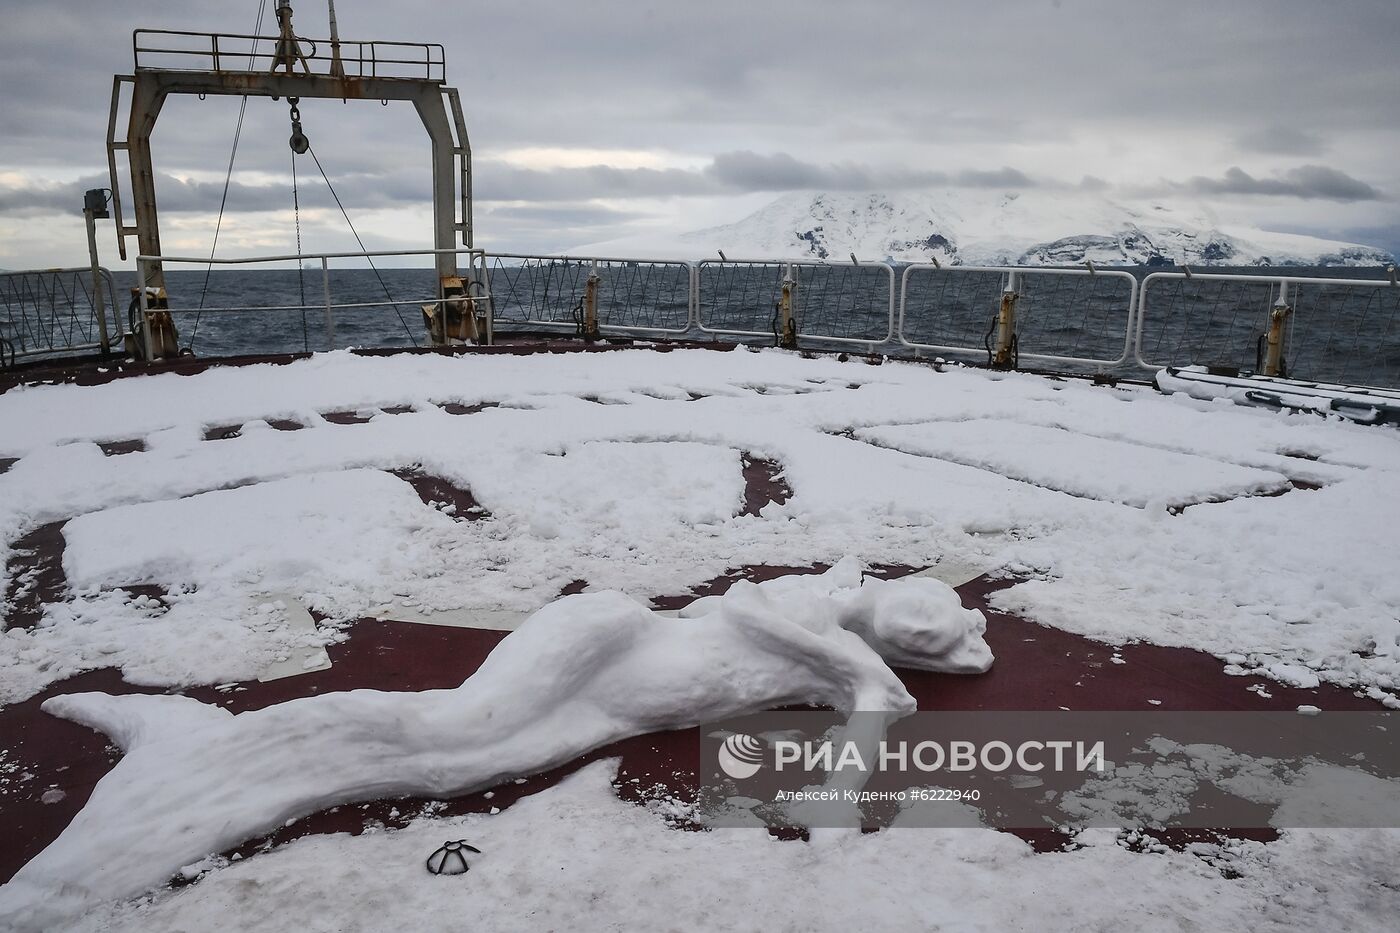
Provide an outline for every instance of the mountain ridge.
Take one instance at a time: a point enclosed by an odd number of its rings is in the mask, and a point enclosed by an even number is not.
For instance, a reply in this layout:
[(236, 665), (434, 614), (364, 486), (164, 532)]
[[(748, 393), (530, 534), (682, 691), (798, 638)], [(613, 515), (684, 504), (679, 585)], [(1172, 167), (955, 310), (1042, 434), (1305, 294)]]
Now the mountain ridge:
[(1180, 206), (1158, 201), (1134, 205), (1093, 194), (1040, 191), (999, 192), (961, 190), (935, 193), (909, 193), (896, 198), (880, 193), (792, 192), (734, 223), (673, 235), (635, 236), (579, 248), (581, 252), (625, 251), (640, 256), (695, 258), (722, 250), (732, 258), (844, 259), (853, 254), (860, 259), (964, 265), (1056, 266), (1085, 264), (1147, 266), (1193, 265), (1206, 266), (1373, 266), (1395, 262), (1388, 252), (1366, 245), (1220, 223), (1207, 205)]

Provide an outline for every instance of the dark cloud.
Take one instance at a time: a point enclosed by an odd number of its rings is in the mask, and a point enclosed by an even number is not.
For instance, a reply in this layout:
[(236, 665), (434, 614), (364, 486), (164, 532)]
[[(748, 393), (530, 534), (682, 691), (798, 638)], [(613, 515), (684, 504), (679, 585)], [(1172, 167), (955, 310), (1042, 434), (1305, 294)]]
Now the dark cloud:
[[(88, 189), (109, 187), (109, 178), (105, 175), (86, 176), (70, 183), (21, 186), (0, 186), (0, 213), (21, 216), (82, 213), (83, 193)], [(382, 177), (353, 175), (339, 180), (337, 192), (345, 202), (367, 209), (389, 207), (416, 202), (428, 205), (429, 192), (424, 185), (394, 176)], [(160, 213), (216, 213), (223, 197), (223, 183), (184, 180), (168, 174), (156, 173), (156, 188)], [(290, 177), (284, 182), (253, 185), (230, 181), (226, 209), (239, 213), (288, 210), (292, 207), (292, 189)], [(333, 203), (324, 183), (318, 178), (301, 178), (299, 182), (302, 208), (332, 207)]]
[(1320, 165), (1305, 165), (1287, 171), (1275, 178), (1256, 178), (1238, 167), (1229, 168), (1221, 178), (1193, 177), (1185, 186), (1196, 193), (1213, 195), (1226, 194), (1263, 195), (1347, 202), (1381, 200), (1383, 196), (1376, 188), (1337, 169)]
[(1297, 156), (1317, 156), (1328, 148), (1320, 136), (1289, 126), (1272, 125), (1239, 136), (1236, 140), (1237, 146), (1247, 151), (1274, 155)]
[[(1306, 213), (1340, 225), (1333, 203), (1365, 202), (1400, 189), (1400, 169), (1382, 159), (1399, 139), (1386, 89), (1400, 86), (1400, 60), (1394, 53), (1400, 10), (1395, 0), (1350, 0), (1340, 5), (1302, 0), (1173, 0), (1169, 15), (1124, 16), (1121, 0), (989, 4), (981, 0), (877, 0), (856, 6), (845, 0), (712, 0), (702, 5), (635, 0), (527, 0), (481, 5), (468, 15), (440, 0), (396, 0), (392, 4), (341, 3), (339, 22), (345, 38), (441, 42), (450, 83), (459, 87), (478, 162), (474, 176), (480, 201), (574, 204), (592, 198), (708, 197), (803, 188), (892, 191), (921, 187), (990, 186), (1065, 185), (1087, 170), (1124, 186), (1152, 184), (1164, 152), (1189, 155), (1175, 174), (1212, 176), (1170, 187), (1171, 192), (1272, 194), (1310, 200)], [(144, 0), (139, 4), (65, 0), (60, 3), (7, 3), (0, 47), (0, 169), (14, 187), (0, 192), (0, 232), (24, 231), (7, 242), (29, 242), (20, 214), (75, 210), (81, 184), (53, 185), (39, 180), (102, 176), (110, 76), (132, 71), (130, 33), (135, 26), (248, 34), (261, 0)], [(372, 102), (302, 101), (306, 129), (350, 210), (428, 204), (427, 141), (411, 106)], [(171, 99), (155, 134), (156, 171), (201, 182), (160, 181), (166, 211), (215, 211), (230, 147), (236, 99)], [(285, 206), (287, 102), (250, 98), (229, 210), (264, 211)], [(676, 156), (703, 169), (527, 168), (489, 159), (491, 151), (541, 147), (643, 150)], [(298, 34), (317, 38), (327, 33), (325, 4), (298, 3)], [(1275, 176), (1278, 158), (1347, 165), (1367, 182), (1319, 165)], [(1253, 165), (1251, 152), (1262, 158), (1252, 173), (1211, 174), (1230, 164)], [(305, 189), (314, 204), (329, 203), (314, 181)], [(263, 0), (267, 33), (274, 0)]]

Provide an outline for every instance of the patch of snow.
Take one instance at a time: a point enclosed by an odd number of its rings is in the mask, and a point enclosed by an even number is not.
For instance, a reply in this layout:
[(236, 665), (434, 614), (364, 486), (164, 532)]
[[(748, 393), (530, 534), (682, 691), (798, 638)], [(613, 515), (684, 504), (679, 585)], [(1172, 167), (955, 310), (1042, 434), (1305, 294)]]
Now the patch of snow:
[[(764, 831), (677, 832), (649, 810), (618, 800), (609, 784), (617, 764), (604, 760), (587, 766), (558, 785), (520, 801), (500, 814), (417, 820), (400, 831), (357, 836), (309, 836), (264, 854), (210, 872), (197, 884), (95, 912), (73, 923), (73, 933), (150, 933), (237, 928), (276, 931), (354, 929), (368, 917), (383, 929), (421, 929), (425, 917), (470, 917), (473, 925), (485, 930), (560, 929), (578, 926), (581, 904), (595, 917), (624, 929), (950, 929), (981, 933), (1023, 928), (1031, 915), (1039, 927), (1090, 929), (1248, 929), (1282, 933), (1310, 928), (1387, 929), (1400, 907), (1391, 875), (1400, 855), (1400, 831), (1288, 831), (1273, 843), (1228, 840), (1195, 844), (1184, 852), (1153, 846), (1136, 852), (1113, 829), (1080, 832), (1074, 850), (1037, 854), (1015, 836), (986, 829), (896, 830), (810, 842), (775, 842)], [(423, 860), (447, 839), (465, 839), (480, 850), (466, 876), (443, 880), (424, 871)], [(1105, 898), (1105, 879), (1122, 879)]]
[[(1389, 564), (1400, 549), (1400, 431), (1217, 404), (1150, 391), (892, 362), (882, 365), (743, 350), (463, 357), (319, 355), (287, 365), (216, 368), (194, 376), (152, 375), (96, 386), (32, 386), (0, 394), (0, 455), (20, 457), (0, 479), (0, 557), (7, 561), (22, 534), (64, 520), (73, 593), (45, 607), (40, 626), (0, 630), (0, 702), (12, 702), (84, 669), (119, 666), (130, 681), (165, 686), (250, 680), (269, 664), (337, 638), (335, 625), (365, 615), (535, 611), (576, 579), (642, 599), (683, 593), (742, 564), (809, 565), (855, 554), (868, 563), (995, 568), (1024, 579), (993, 597), (999, 609), (1112, 643), (1140, 640), (1232, 656), (1230, 671), (1267, 676), (1276, 664), (1305, 669), (1318, 679), (1377, 691), (1380, 703), (1400, 688), (1400, 583)], [(381, 471), (415, 469), (470, 490), (491, 518), (464, 522), (422, 503), (407, 484)], [(793, 497), (744, 516), (741, 451), (778, 462)], [(292, 630), (284, 613), (256, 602), (275, 590), (330, 618), (315, 635)], [(315, 425), (294, 433), (259, 429), (225, 441), (189, 442), (206, 427), (283, 418)], [(321, 422), (317, 412), (402, 406), (414, 411), (352, 426)], [(96, 443), (165, 433), (185, 440), (106, 458)], [(1174, 517), (1167, 505), (1282, 489), (1281, 476), (1324, 487), (1194, 506)], [(113, 588), (141, 581), (165, 584), (170, 594), (158, 602)], [(502, 404), (468, 416), (450, 416), (433, 403)], [(584, 396), (627, 398), (627, 404), (597, 405)]]
[(957, 422), (916, 424), (866, 428), (854, 434), (859, 439), (924, 456), (935, 457), (999, 473), (1010, 478), (1079, 496), (1141, 507), (1163, 502), (1183, 504), (1215, 497), (1227, 498), (1286, 489), (1289, 484), (1285, 476), (1203, 457), (1080, 435), (1066, 430), (998, 420), (981, 419)]

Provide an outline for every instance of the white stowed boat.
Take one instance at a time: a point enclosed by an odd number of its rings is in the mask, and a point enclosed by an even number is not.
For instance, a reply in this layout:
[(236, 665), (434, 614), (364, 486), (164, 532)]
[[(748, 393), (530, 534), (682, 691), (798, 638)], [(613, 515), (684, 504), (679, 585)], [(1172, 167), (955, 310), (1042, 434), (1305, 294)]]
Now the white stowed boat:
[[(683, 279), (684, 321), (609, 317), (608, 274), (646, 266), (575, 259), (562, 315), (511, 315), (488, 274), (517, 275), (537, 259), (496, 260), (437, 238), (438, 291), (424, 311), (435, 342), (479, 345), (222, 360), (159, 359), (176, 341), (147, 225), (128, 359), (51, 360), (7, 374), (0, 398), (0, 540), (5, 569), (0, 658), (1, 929), (402, 929), (454, 916), (483, 929), (628, 928), (996, 929), (1046, 927), (1384, 928), (1400, 904), (1393, 878), (1400, 833), (1375, 809), (1374, 828), (1295, 828), (1286, 811), (1316, 776), (1191, 756), (1167, 777), (1129, 785), (1164, 808), (1202, 788), (1243, 800), (1263, 814), (1255, 830), (995, 827), (994, 808), (957, 804), (966, 829), (822, 834), (780, 843), (764, 831), (694, 830), (697, 787), (710, 775), (697, 724), (792, 703), (855, 711), (1381, 711), (1400, 707), (1400, 584), (1392, 565), (1400, 540), (1400, 432), (1317, 413), (1297, 383), (1227, 380), (1229, 392), (1274, 393), (1279, 405), (1220, 405), (1208, 371), (1167, 370), (1161, 391), (1101, 375), (1142, 359), (1136, 283), (1108, 351), (1036, 350), (1012, 269), (985, 352), (996, 361), (1087, 368), (1079, 379), (929, 362), (981, 347), (914, 333), (910, 283), (943, 270), (888, 271), (887, 307), (855, 328), (803, 331), (823, 318), (802, 296), (824, 264), (771, 262), (776, 348), (703, 341), (754, 338), (755, 324), (705, 318), (708, 274), (696, 264), (654, 263)], [(1358, 807), (1396, 801), (1394, 773), (1335, 764)], [(466, 878), (444, 879), (422, 868), (445, 839), (472, 845)], [(312, 56), (305, 74), (274, 74), (270, 89), (355, 79)], [(1092, 268), (1042, 272), (1099, 286), (1132, 281)], [(1339, 386), (1342, 408), (1385, 393)], [(249, 72), (211, 68), (204, 90)], [(143, 80), (197, 86), (147, 68)], [(1053, 794), (1027, 781), (1005, 792)]]

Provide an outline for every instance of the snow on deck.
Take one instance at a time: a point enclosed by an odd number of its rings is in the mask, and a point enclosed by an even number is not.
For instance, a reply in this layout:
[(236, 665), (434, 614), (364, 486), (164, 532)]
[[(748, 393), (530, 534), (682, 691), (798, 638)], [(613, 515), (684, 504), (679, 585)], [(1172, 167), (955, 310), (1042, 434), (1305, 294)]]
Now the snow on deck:
[[(996, 601), (1031, 620), (1115, 643), (1139, 640), (1211, 651), (1236, 667), (1305, 683), (1316, 678), (1386, 694), (1400, 689), (1400, 579), (1392, 571), (1400, 539), (1400, 434), (1308, 416), (1291, 416), (1159, 395), (1149, 390), (889, 362), (881, 366), (776, 351), (635, 350), (583, 354), (359, 357), (343, 351), (292, 363), (120, 379), (104, 386), (26, 386), (0, 395), (0, 457), (15, 460), (0, 477), (0, 539), (5, 550), (7, 628), (0, 637), (0, 699), (11, 703), (84, 669), (117, 665), (134, 682), (168, 686), (250, 679), (307, 641), (306, 631), (286, 625), (269, 594), (291, 593), (326, 620), (320, 639), (334, 638), (336, 624), (374, 614), (537, 609), (577, 580), (647, 598), (683, 592), (740, 565), (812, 566), (855, 553), (867, 562), (922, 567), (947, 559), (1018, 578)], [(744, 469), (756, 459), (771, 463), (792, 497), (746, 514)], [(467, 497), (456, 503), (415, 492), (410, 475)]]
[[(51, 842), (114, 765), (100, 734), (39, 711), (38, 695), (178, 688), (207, 705), (189, 728), (325, 691), (452, 688), (478, 668), (502, 637), (476, 621), (522, 617), (565, 593), (613, 587), (666, 608), (725, 588), (736, 578), (830, 564), (850, 553), (894, 576), (922, 566), (957, 579), (963, 604), (986, 610), (998, 665), (980, 678), (898, 672), (920, 708), (1052, 709), (1372, 707), (1400, 690), (1400, 587), (1391, 568), (1400, 533), (1400, 432), (1158, 395), (1148, 389), (764, 351), (630, 350), (529, 356), (321, 355), (299, 362), (121, 379), (104, 386), (33, 386), (0, 394), (0, 541), (5, 549), (5, 628), (0, 638), (0, 714), (19, 738), (0, 759), (0, 797), (31, 781), (53, 785), (42, 801), (5, 809), (20, 820), (7, 875)], [(396, 800), (304, 814), (287, 832), (363, 829), (371, 815), (403, 830), (306, 839), (232, 864), (213, 858), (186, 870), (200, 884), (90, 913), (79, 929), (403, 927), (449, 911), (492, 929), (577, 925), (582, 903), (620, 926), (824, 927), (1005, 929), (1037, 914), (1049, 925), (1272, 926), (1376, 926), (1400, 907), (1387, 874), (1400, 851), (1396, 832), (1307, 831), (1166, 845), (1090, 830), (1044, 856), (1015, 836), (982, 830), (888, 833), (782, 846), (760, 833), (675, 833), (662, 818), (686, 815), (668, 789), (693, 772), (694, 732), (635, 736), (521, 783), (449, 801)], [(431, 878), (420, 861), (442, 839), (467, 837), (486, 853), (466, 880)], [(164, 697), (156, 706), (193, 715), (197, 703)], [(1110, 876), (1129, 882), (1109, 900), (1101, 892)], [(445, 623), (431, 626), (366, 621), (383, 617)]]

